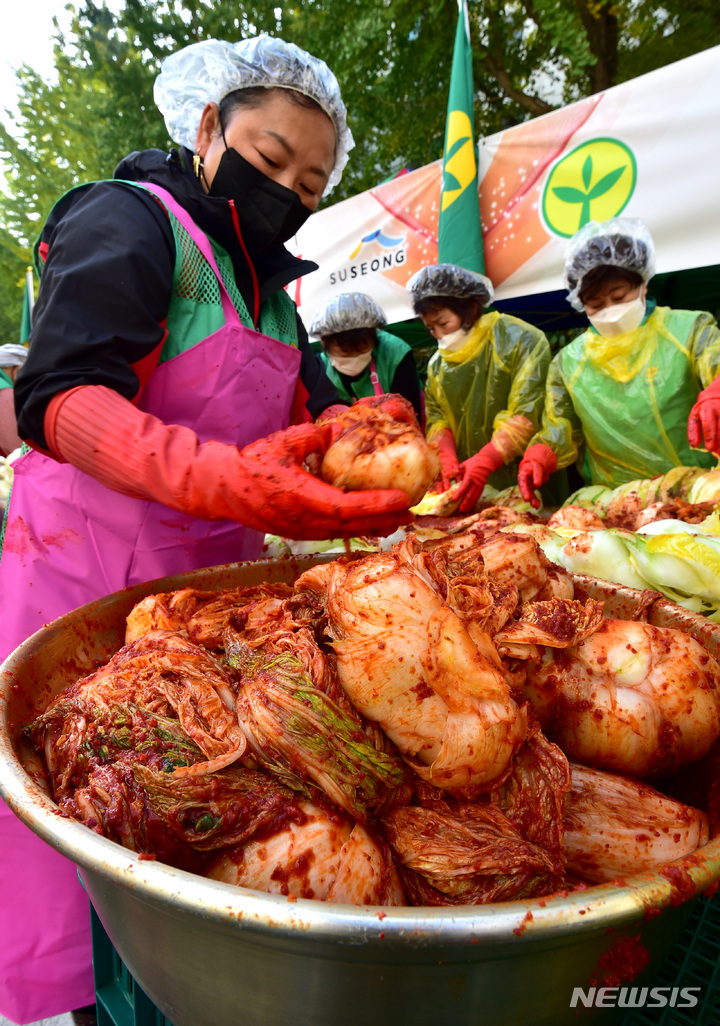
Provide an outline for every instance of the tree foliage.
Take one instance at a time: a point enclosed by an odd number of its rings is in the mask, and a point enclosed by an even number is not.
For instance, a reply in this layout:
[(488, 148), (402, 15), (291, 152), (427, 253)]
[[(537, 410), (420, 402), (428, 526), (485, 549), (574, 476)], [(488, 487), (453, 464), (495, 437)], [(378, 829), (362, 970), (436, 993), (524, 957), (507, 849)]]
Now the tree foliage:
[[(74, 184), (111, 176), (118, 159), (134, 149), (171, 145), (153, 101), (153, 83), (163, 57), (182, 46), (208, 37), (235, 40), (263, 31), (279, 35), (325, 58), (339, 78), (357, 145), (343, 180), (330, 201), (357, 193), (404, 167), (417, 167), (441, 157), (457, 4), (452, 0), (290, 0), (282, 8), (273, 0), (126, 0), (119, 15), (92, 0), (84, 0), (65, 35), (56, 28), (55, 55), (57, 82), (47, 82), (26, 66), (18, 74), (20, 115), (15, 125), (0, 123), (0, 151), (6, 168), (6, 194), (0, 193), (0, 329), (10, 337), (21, 315), (18, 304), (32, 242), (55, 200)], [(475, 117), (477, 134), (486, 135), (720, 42), (720, 7), (712, 0), (667, 0), (662, 4), (640, 0), (468, 0), (477, 95)]]

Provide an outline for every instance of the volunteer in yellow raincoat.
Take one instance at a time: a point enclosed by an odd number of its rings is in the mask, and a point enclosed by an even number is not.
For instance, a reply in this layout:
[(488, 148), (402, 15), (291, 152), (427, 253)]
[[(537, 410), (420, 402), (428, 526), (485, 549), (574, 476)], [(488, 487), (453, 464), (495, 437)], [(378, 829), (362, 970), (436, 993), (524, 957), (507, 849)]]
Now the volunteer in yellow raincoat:
[(612, 488), (637, 478), (651, 478), (679, 466), (714, 467), (720, 444), (720, 329), (711, 314), (659, 307), (647, 293), (647, 283), (655, 271), (654, 243), (646, 226), (640, 219), (616, 218), (604, 223), (589, 222), (571, 239), (566, 256), (565, 281), (571, 306), (586, 313), (592, 325), (554, 357), (548, 374), (542, 428), (533, 438), (519, 468), (518, 483), (526, 500), (539, 505), (533, 490), (546, 482), (554, 470), (583, 459), (582, 472), (588, 482)]
[(550, 361), (550, 347), (542, 331), (510, 315), (484, 311), (493, 299), (493, 286), (488, 278), (452, 264), (426, 265), (407, 282), (414, 310), (438, 342), (438, 350), (428, 364), (426, 393), (426, 436), (439, 452), (442, 468), (441, 487), (447, 490), (453, 480), (459, 480), (460, 512), (472, 510), (487, 483), (499, 489), (515, 484), (519, 457), (540, 424), (545, 379)]

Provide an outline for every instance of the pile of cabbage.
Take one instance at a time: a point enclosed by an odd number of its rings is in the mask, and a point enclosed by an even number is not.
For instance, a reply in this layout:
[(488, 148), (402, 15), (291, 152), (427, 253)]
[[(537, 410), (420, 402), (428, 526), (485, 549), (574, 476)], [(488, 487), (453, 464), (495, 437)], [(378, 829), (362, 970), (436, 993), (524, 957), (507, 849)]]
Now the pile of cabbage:
[[(654, 517), (663, 507), (670, 517), (680, 513), (681, 519), (686, 507), (706, 507), (709, 513), (720, 501), (720, 467), (708, 471), (702, 468), (681, 466), (655, 478), (633, 480), (613, 489), (600, 485), (585, 486), (574, 493), (564, 502), (564, 506), (579, 506), (592, 511), (607, 522), (607, 526), (633, 528), (637, 516)], [(454, 516), (459, 504), (456, 498), (457, 485), (444, 492), (428, 491), (411, 510), (417, 516)], [(477, 511), (492, 506), (503, 506), (522, 512), (532, 512), (532, 506), (522, 496), (517, 485), (499, 491), (487, 484), (476, 507)]]
[[(720, 503), (720, 467), (709, 471), (696, 467), (679, 467), (652, 479), (632, 481), (612, 489), (601, 486), (586, 486), (569, 497), (560, 510), (549, 517), (535, 514), (516, 487), (498, 492), (486, 486), (477, 508), (493, 513), (491, 504), (523, 514), (528, 525), (522, 529), (532, 533), (548, 557), (568, 570), (638, 589), (653, 589), (673, 602), (716, 621), (720, 620), (720, 515), (714, 511)], [(451, 517), (457, 508), (451, 491), (440, 495), (429, 492), (413, 510), (418, 517)]]
[(293, 582), (217, 591), (186, 589), (147, 597), (128, 616), (125, 644), (105, 666), (66, 687), (26, 731), (44, 760), (52, 793), (62, 812), (131, 850), (226, 883), (299, 898), (369, 905), (463, 905), (541, 896), (671, 862), (707, 843), (720, 808), (699, 809), (671, 789), (679, 768), (703, 770), (720, 737), (720, 665), (689, 635), (640, 622), (605, 619), (601, 602), (576, 599), (569, 574), (549, 561), (532, 536), (504, 528), (523, 525), (501, 511), (422, 541), (413, 534), (387, 551), (317, 563)]
[(638, 589), (653, 589), (672, 602), (720, 622), (720, 515), (715, 511), (697, 524), (675, 519), (654, 521), (633, 531), (621, 528), (605, 527), (602, 520), (578, 516), (576, 507), (568, 506), (553, 514), (546, 523), (526, 526), (522, 529), (531, 532), (549, 559), (569, 570)]
[(672, 503), (675, 499), (692, 505), (703, 504), (720, 504), (720, 467), (708, 471), (702, 468), (681, 466), (655, 478), (634, 480), (612, 489), (599, 485), (593, 485), (582, 488), (569, 497), (563, 505), (576, 505), (587, 508), (616, 525), (614, 520), (630, 512), (643, 510), (656, 504)]

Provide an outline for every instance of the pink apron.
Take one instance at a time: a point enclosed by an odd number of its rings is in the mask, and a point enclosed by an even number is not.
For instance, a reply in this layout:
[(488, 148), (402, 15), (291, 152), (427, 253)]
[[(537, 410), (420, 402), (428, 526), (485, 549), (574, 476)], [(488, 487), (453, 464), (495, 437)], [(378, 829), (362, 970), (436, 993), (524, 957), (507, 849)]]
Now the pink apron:
[(370, 379), (373, 386), (375, 396), (379, 396), (385, 394), (383, 389), (380, 383), (375, 364), (374, 359), (371, 358), (370, 367)]
[[(72, 609), (127, 586), (171, 574), (260, 556), (262, 535), (231, 521), (205, 521), (172, 510), (162, 504), (130, 498), (108, 489), (77, 469), (32, 451), (17, 459), (0, 567), (0, 661), (39, 627)], [(88, 899), (77, 880), (76, 866), (38, 838), (0, 801), (0, 1012), (19, 1023), (26, 1023), (94, 1003)], [(299, 351), (243, 325), (227, 293), (208, 240), (165, 189), (145, 186), (158, 195), (193, 238), (218, 278), (226, 324), (208, 338), (158, 366), (137, 404), (163, 421), (193, 428), (201, 442), (213, 439), (240, 447), (288, 425), (300, 364)]]

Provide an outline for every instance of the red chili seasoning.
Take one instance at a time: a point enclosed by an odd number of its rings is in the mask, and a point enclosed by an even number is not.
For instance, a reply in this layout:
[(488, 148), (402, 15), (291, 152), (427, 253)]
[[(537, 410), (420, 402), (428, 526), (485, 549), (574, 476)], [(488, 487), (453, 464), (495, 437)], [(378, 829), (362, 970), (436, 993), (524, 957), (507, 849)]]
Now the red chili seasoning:
[[(650, 963), (650, 955), (646, 946), (642, 942), (640, 933), (634, 936), (621, 938), (606, 951), (598, 960), (598, 965), (603, 972), (601, 977), (602, 985), (607, 987), (619, 986), (624, 982), (631, 982)], [(590, 983), (594, 985), (599, 981), (591, 979)]]

